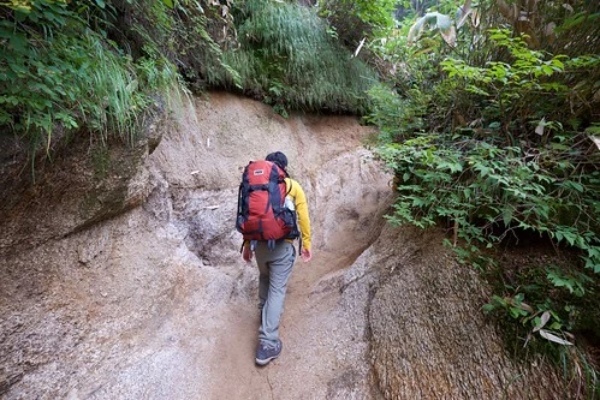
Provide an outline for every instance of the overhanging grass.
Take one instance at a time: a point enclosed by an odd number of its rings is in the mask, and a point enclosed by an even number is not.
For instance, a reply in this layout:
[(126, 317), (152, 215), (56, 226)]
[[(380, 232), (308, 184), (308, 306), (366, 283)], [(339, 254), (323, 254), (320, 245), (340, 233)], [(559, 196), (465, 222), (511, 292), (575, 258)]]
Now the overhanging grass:
[(224, 53), (224, 61), (239, 73), (242, 89), (247, 92), (258, 93), (267, 103), (283, 105), (288, 108), (314, 111), (323, 109), (338, 112), (364, 113), (366, 106), (366, 92), (377, 80), (376, 74), (371, 68), (344, 49), (338, 44), (325, 21), (321, 19), (310, 9), (292, 4), (252, 0), (246, 3), (241, 15), (243, 19), (238, 32), (240, 47)]

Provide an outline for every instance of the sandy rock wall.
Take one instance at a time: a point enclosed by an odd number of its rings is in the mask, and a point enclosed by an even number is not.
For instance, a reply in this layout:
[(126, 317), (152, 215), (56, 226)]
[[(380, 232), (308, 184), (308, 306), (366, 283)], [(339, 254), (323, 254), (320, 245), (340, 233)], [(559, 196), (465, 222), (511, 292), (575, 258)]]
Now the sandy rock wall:
[(149, 177), (147, 169), (141, 167), (148, 156), (157, 147), (166, 128), (165, 114), (157, 111), (155, 115), (147, 117), (141, 135), (133, 146), (118, 144), (105, 147), (88, 137), (75, 137), (56, 149), (52, 155), (36, 161), (35, 173), (30, 173), (24, 154), (8, 156), (14, 151), (14, 146), (0, 147), (0, 256), (29, 249), (53, 239), (58, 239), (120, 214), (141, 205), (147, 195)]
[(369, 306), (369, 324), (371, 335), (371, 361), (376, 384), (386, 399), (548, 399), (565, 399), (576, 398), (562, 377), (546, 359), (531, 364), (518, 361), (528, 352), (525, 347), (522, 354), (508, 354), (503, 345), (503, 339), (491, 320), (486, 319), (480, 307), (488, 301), (490, 295), (485, 282), (474, 268), (458, 264), (450, 250), (442, 245), (443, 233), (434, 231), (424, 232), (409, 228), (398, 229), (387, 226), (373, 247), (370, 263), (380, 271), (380, 281)]
[[(161, 127), (162, 140), (154, 152), (147, 151), (130, 170), (132, 179), (122, 179), (125, 188), (136, 187), (137, 201), (114, 212), (81, 219), (78, 208), (80, 191), (67, 189), (89, 187), (86, 174), (71, 175), (66, 184), (56, 177), (62, 196), (44, 196), (45, 204), (35, 204), (37, 193), (30, 193), (31, 205), (7, 216), (1, 225), (5, 252), (0, 262), (0, 397), (8, 399), (177, 399), (264, 398), (265, 394), (278, 398), (372, 398), (368, 381), (366, 307), (369, 287), (347, 277), (345, 269), (376, 238), (381, 225), (380, 215), (390, 201), (389, 177), (361, 145), (373, 131), (349, 117), (294, 116), (285, 120), (260, 103), (216, 92), (181, 109), (175, 123)], [(249, 160), (260, 158), (274, 150), (283, 150), (291, 161), (290, 173), (302, 183), (309, 199), (314, 232), (315, 261), (297, 266), (289, 290), (289, 299), (281, 329), (286, 339), (286, 356), (263, 371), (254, 367), (253, 358), (257, 330), (256, 295), (256, 269), (242, 262), (239, 255), (240, 237), (233, 227), (240, 173)], [(110, 186), (97, 186), (101, 196), (113, 196)], [(57, 171), (78, 164), (75, 160), (52, 167)], [(51, 185), (43, 189), (53, 195)]]

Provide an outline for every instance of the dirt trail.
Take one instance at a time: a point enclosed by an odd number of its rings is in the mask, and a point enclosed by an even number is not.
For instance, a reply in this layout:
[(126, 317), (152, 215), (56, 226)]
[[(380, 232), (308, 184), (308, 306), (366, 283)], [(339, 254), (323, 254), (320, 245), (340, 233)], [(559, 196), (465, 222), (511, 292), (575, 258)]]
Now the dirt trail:
[[(353, 262), (347, 255), (359, 250), (358, 245), (349, 238), (348, 245), (332, 252), (318, 251), (310, 263), (297, 262), (288, 288), (288, 295), (280, 329), (284, 347), (281, 357), (265, 367), (255, 366), (253, 361), (259, 323), (256, 299), (252, 299), (249, 304), (238, 304), (231, 309), (227, 324), (216, 344), (216, 350), (212, 363), (224, 372), (215, 375), (212, 385), (211, 399), (333, 399), (366, 398), (368, 394), (365, 387), (356, 387), (360, 382), (365, 383), (367, 369), (365, 353), (368, 347), (358, 322), (348, 320), (349, 315), (340, 307), (341, 295), (336, 279)], [(352, 365), (356, 362), (366, 362), (363, 366)], [(359, 320), (363, 315), (355, 315)], [(349, 396), (354, 392), (356, 397)], [(249, 268), (255, 268), (253, 263)]]

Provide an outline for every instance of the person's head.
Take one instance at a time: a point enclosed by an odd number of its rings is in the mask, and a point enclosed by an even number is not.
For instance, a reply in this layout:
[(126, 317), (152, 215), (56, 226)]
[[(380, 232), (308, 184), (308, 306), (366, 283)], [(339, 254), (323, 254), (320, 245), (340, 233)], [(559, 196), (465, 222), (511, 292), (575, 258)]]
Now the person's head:
[(267, 161), (270, 161), (276, 164), (282, 169), (285, 171), (287, 167), (288, 163), (287, 156), (286, 158), (285, 154), (279, 151), (277, 151), (267, 155), (266, 158)]

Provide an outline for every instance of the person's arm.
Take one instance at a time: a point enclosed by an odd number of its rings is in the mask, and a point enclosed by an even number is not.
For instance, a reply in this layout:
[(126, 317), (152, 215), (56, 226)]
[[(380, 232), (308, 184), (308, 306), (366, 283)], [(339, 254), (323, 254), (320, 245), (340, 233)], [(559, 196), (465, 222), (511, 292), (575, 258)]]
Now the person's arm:
[(301, 257), (306, 263), (312, 258), (311, 239), (311, 233), (310, 220), (306, 196), (300, 184), (293, 180), (291, 186), (290, 196), (293, 198), (298, 218), (298, 225), (301, 233), (302, 247)]
[(249, 262), (252, 260), (252, 253), (250, 243), (250, 241), (246, 240), (243, 242), (242, 251), (242, 256), (244, 261)]

